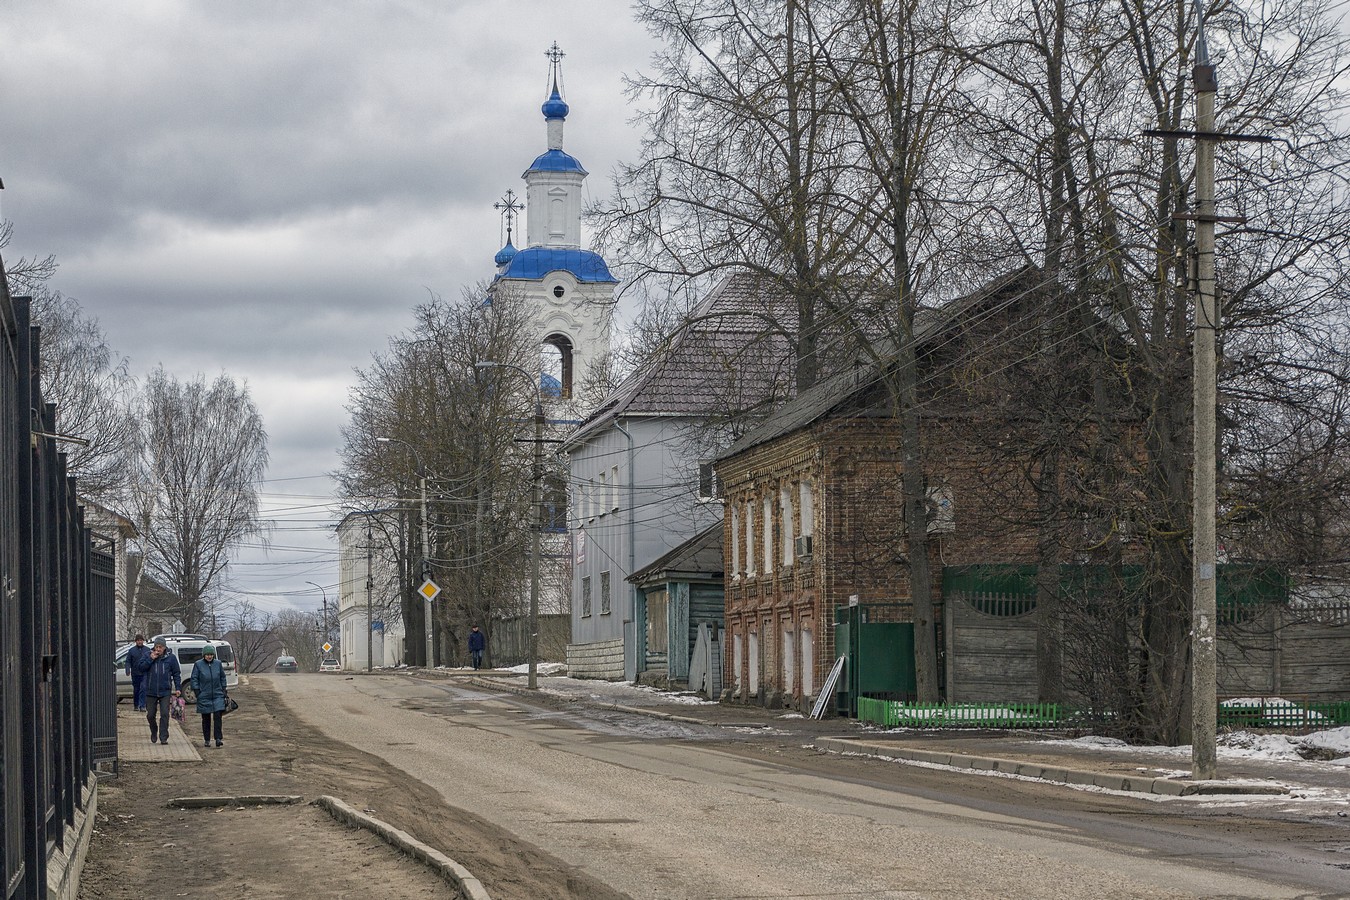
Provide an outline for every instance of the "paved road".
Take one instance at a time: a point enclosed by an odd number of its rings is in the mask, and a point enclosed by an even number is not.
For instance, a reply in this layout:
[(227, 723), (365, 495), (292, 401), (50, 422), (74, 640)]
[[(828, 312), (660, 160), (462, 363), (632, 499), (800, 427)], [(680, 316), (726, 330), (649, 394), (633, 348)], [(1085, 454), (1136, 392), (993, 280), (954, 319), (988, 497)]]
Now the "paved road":
[(1058, 803), (1062, 788), (980, 784), (951, 775), (815, 754), (741, 733), (568, 707), (535, 706), (516, 697), (458, 684), (392, 676), (296, 675), (272, 679), (298, 716), (334, 737), (382, 758), (439, 791), (447, 803), (476, 814), (635, 897), (911, 897), (1028, 898), (1345, 896), (1350, 874), (1311, 856), (1283, 853), (1232, 828), (1162, 818), (1150, 801), (1113, 797)]

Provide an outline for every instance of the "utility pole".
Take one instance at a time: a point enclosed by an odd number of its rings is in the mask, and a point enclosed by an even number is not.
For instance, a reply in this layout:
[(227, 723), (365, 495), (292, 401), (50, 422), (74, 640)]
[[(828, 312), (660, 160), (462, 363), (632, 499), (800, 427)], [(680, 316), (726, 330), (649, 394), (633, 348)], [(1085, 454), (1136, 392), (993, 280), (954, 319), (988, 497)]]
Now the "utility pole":
[(1215, 145), (1221, 141), (1269, 143), (1269, 137), (1217, 132), (1215, 109), (1218, 79), (1208, 54), (1201, 0), (1196, 0), (1197, 36), (1197, 60), (1192, 72), (1196, 101), (1196, 131), (1150, 130), (1143, 133), (1153, 137), (1188, 138), (1196, 141), (1195, 184), (1195, 209), (1176, 217), (1194, 220), (1196, 253), (1193, 349), (1193, 465), (1192, 548), (1193, 564), (1191, 641), (1192, 777), (1203, 781), (1217, 777), (1217, 581), (1216, 496), (1217, 416), (1216, 337), (1220, 322), (1215, 279), (1215, 223), (1243, 223), (1243, 217), (1217, 216), (1215, 205)]
[[(418, 465), (420, 490), (420, 505), (422, 560), (420, 576), (423, 583), (431, 577), (431, 565), (427, 492), (427, 469), (416, 447), (406, 441), (394, 437), (381, 436), (375, 438), (377, 443), (398, 443), (408, 448), (412, 453)], [(435, 667), (434, 650), (433, 606), (431, 598), (423, 594), (424, 604), (425, 664), (428, 669)]]
[(1215, 296), (1215, 217), (1214, 182), (1216, 73), (1209, 59), (1200, 20), (1199, 58), (1192, 72), (1196, 99), (1196, 193), (1195, 219), (1197, 279), (1193, 341), (1193, 586), (1192, 609), (1192, 776), (1197, 779), (1212, 779), (1216, 776), (1217, 682), (1216, 613), (1216, 335), (1220, 319)]
[(537, 647), (541, 557), (542, 521), (542, 507), (541, 485), (543, 466), (542, 454), (544, 417), (541, 394), (536, 384), (534, 419), (533, 471), (532, 486), (532, 503), (534, 514), (534, 531), (531, 552), (531, 587), (528, 626), (528, 672), (527, 687), (532, 690), (537, 689), (538, 651)]
[(366, 554), (367, 569), (366, 588), (367, 636), (367, 672), (373, 671), (373, 604), (372, 600), (373, 586), (373, 540), (371, 519), (367, 517), (366, 537), (367, 541)]
[[(430, 550), (426, 468), (422, 465), (419, 456), (420, 486), (420, 506), (422, 557), (421, 574), (423, 583), (431, 577), (431, 561)], [(428, 669), (435, 668), (434, 647), (433, 606), (432, 600), (424, 595), (425, 641), (425, 664)]]
[(490, 361), (475, 362), (475, 369), (506, 368), (520, 373), (535, 392), (532, 489), (533, 521), (533, 538), (531, 548), (531, 583), (528, 621), (527, 625), (528, 671), (527, 687), (532, 690), (537, 689), (538, 649), (537, 644), (540, 583), (542, 525), (542, 492), (541, 483), (543, 472), (543, 429), (545, 422), (541, 393), (536, 377), (522, 367), (509, 363)]

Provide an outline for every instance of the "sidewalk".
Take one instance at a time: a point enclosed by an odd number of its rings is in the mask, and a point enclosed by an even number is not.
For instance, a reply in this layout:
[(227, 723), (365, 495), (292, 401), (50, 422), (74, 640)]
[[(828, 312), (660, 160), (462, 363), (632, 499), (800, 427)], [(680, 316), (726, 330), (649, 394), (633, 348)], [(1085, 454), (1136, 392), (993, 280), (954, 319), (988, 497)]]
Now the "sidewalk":
[(133, 710), (129, 704), (118, 706), (117, 720), (118, 728), (118, 759), (123, 762), (200, 762), (201, 758), (194, 743), (187, 739), (179, 722), (170, 718), (168, 744), (152, 743), (146, 713)]

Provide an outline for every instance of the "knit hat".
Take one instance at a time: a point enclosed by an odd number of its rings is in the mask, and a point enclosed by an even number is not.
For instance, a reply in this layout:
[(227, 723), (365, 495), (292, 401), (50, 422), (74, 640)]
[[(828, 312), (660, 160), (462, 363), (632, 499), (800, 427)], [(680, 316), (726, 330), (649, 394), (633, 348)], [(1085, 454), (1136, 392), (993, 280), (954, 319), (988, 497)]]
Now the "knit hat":
[(159, 647), (167, 647), (166, 641), (163, 638), (155, 640), (154, 646)]
[(209, 645), (203, 648), (203, 656), (214, 656), (216, 652), (213, 646)]

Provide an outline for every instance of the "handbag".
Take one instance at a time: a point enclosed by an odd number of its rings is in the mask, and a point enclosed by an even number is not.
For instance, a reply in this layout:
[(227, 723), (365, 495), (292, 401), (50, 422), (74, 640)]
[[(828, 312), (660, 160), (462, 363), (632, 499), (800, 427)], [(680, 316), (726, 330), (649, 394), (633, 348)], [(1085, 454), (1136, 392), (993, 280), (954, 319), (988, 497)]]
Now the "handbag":
[(180, 696), (176, 696), (171, 699), (170, 706), (170, 716), (175, 720), (182, 722), (184, 718), (185, 700)]
[(222, 709), (222, 714), (226, 714), (234, 711), (239, 708), (239, 704), (232, 698), (227, 695), (225, 698), (225, 703), (223, 711)]

